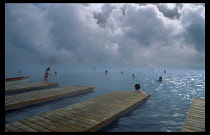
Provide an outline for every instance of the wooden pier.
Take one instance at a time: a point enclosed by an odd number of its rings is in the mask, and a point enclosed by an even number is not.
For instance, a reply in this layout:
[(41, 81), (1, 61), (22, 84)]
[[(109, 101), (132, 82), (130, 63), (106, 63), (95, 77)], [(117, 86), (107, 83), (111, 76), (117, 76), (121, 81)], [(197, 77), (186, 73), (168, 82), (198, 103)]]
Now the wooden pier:
[(201, 98), (194, 98), (192, 102), (187, 116), (182, 129), (182, 132), (205, 132), (205, 99)]
[(5, 86), (5, 93), (8, 94), (6, 93), (18, 92), (22, 91), (33, 90), (37, 89), (46, 88), (57, 87), (58, 85), (58, 83), (51, 82), (47, 81), (41, 81), (43, 82), (28, 83), (16, 85), (11, 85)]
[(98, 130), (111, 122), (117, 118), (121, 115), (127, 112), (137, 105), (150, 96), (150, 94), (136, 93), (134, 92), (116, 91), (111, 93), (91, 99), (77, 103), (61, 108), (51, 111), (34, 116), (21, 120), (12, 122), (5, 125), (5, 132), (93, 132)]
[(34, 104), (35, 104), (46, 101), (50, 100), (67, 96), (74, 95), (85, 92), (92, 91), (94, 87), (83, 86), (79, 86), (73, 85), (71, 86), (64, 87), (49, 89), (40, 91), (36, 91), (27, 93), (19, 94), (17, 95), (5, 96), (5, 111), (18, 108), (29, 105)]

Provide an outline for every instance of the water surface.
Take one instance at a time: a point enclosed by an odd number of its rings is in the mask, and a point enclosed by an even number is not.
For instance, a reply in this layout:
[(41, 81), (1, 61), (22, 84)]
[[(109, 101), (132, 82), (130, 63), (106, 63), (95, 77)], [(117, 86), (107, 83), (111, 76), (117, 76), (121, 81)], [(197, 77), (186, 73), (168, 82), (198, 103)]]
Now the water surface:
[[(134, 86), (137, 82), (141, 85), (141, 89), (147, 93), (151, 94), (148, 100), (147, 100), (129, 112), (118, 118), (107, 126), (97, 132), (177, 132), (181, 131), (186, 116), (193, 98), (198, 97), (205, 98), (205, 70), (196, 70), (166, 69), (167, 73), (165, 75), (163, 69), (154, 69), (152, 72), (151, 69), (134, 69), (107, 69), (109, 74), (105, 75), (105, 70), (99, 69), (94, 70), (90, 69), (78, 71), (57, 71), (59, 75), (55, 76), (54, 74), (49, 77), (51, 82), (58, 82), (60, 87), (72, 85), (78, 85), (91, 86), (95, 87), (93, 92), (84, 93), (79, 95), (71, 96), (30, 106), (23, 108), (5, 112), (5, 119), (9, 122), (19, 120), (49, 111), (92, 98), (100, 96), (115, 91), (123, 90), (124, 91), (134, 91)], [(43, 74), (31, 72), (32, 73), (27, 73), (30, 77), (29, 82), (43, 81)], [(160, 75), (163, 77), (163, 82), (156, 81)], [(132, 74), (135, 74), (136, 78), (132, 78)], [(124, 74), (120, 73), (123, 70)], [(27, 74), (23, 72), (20, 74)]]

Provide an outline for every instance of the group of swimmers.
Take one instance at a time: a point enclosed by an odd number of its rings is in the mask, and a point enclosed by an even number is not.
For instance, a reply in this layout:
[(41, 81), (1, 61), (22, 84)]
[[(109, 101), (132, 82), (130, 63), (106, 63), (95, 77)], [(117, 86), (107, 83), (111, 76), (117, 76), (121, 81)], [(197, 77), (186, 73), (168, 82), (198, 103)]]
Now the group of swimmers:
[[(50, 71), (50, 67), (48, 67), (45, 72), (44, 77), (45, 80), (48, 80), (48, 75), (52, 75), (48, 72)], [(135, 88), (136, 92), (141, 93), (146, 93), (144, 92), (140, 89), (140, 84), (135, 84)], [(158, 81), (162, 81), (162, 77), (160, 76)], [(105, 73), (106, 74), (109, 72), (106, 70)], [(55, 72), (54, 72), (56, 76), (57, 74), (56, 70)], [(135, 77), (133, 73), (132, 75), (134, 77)], [(166, 73), (165, 69), (164, 72), (165, 73)], [(123, 70), (121, 73), (123, 74)], [(53, 70), (54, 70), (54, 69), (53, 68)]]
[[(162, 77), (161, 75), (157, 81), (163, 81), (162, 78)], [(106, 69), (105, 71), (105, 75), (107, 75), (108, 71)], [(133, 73), (132, 76), (134, 79), (136, 77)], [(166, 70), (164, 70), (165, 75), (166, 74)], [(123, 70), (121, 73), (123, 74)]]
[[(141, 93), (146, 93), (140, 89), (140, 84), (135, 84), (135, 89), (136, 91), (134, 92)], [(162, 78), (162, 77), (161, 75), (157, 81), (163, 81)], [(107, 76), (108, 71), (106, 69), (105, 73)], [(132, 74), (132, 77), (135, 78), (135, 76), (136, 75)], [(166, 74), (166, 70), (164, 70), (165, 75)], [(123, 70), (121, 73), (123, 74)], [(152, 69), (151, 71), (153, 71)]]
[[(141, 93), (146, 93), (144, 92), (141, 90), (140, 89), (140, 85), (139, 84), (135, 84), (135, 88), (136, 92)], [(161, 75), (157, 81), (163, 81), (162, 78), (162, 77)], [(165, 75), (166, 74), (166, 70), (164, 70)], [(131, 75), (134, 77), (134, 74)], [(152, 69), (152, 71), (153, 71), (153, 70)]]

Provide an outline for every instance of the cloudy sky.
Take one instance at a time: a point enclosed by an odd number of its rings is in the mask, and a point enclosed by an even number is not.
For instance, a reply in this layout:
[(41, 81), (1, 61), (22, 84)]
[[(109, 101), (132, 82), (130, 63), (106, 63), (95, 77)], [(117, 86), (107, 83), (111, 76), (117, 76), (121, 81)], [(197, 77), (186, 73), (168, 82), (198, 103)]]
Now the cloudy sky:
[(66, 4), (52, 4), (48, 3), (34, 4), (30, 3), (24, 4), (9, 3), (5, 5), (5, 69), (11, 69), (20, 68), (24, 66), (53, 65), (80, 65), (85, 64), (93, 65), (102, 64), (111, 66), (118, 65), (123, 65), (138, 66), (149, 65), (191, 67), (203, 67), (205, 59), (205, 4), (201, 3), (192, 4), (182, 3), (177, 4), (169, 3), (158, 3), (160, 4), (145, 3), (133, 4), (135, 3), (119, 4), (112, 3), (106, 4), (101, 3), (91, 4), (76, 4), (72, 3)]

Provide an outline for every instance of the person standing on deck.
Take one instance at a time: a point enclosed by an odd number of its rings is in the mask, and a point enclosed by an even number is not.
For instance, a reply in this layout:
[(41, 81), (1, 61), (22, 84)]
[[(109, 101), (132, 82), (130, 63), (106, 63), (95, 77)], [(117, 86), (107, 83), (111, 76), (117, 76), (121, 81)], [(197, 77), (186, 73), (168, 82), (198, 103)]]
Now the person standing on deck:
[(50, 67), (48, 67), (45, 72), (44, 77), (45, 80), (48, 80), (48, 75), (52, 75), (51, 74), (47, 72), (50, 71)]
[(141, 93), (146, 93), (144, 91), (140, 90), (140, 85), (139, 84), (135, 84), (135, 88), (136, 92)]

